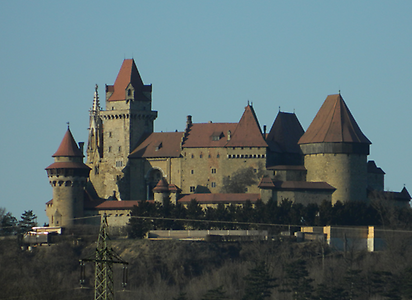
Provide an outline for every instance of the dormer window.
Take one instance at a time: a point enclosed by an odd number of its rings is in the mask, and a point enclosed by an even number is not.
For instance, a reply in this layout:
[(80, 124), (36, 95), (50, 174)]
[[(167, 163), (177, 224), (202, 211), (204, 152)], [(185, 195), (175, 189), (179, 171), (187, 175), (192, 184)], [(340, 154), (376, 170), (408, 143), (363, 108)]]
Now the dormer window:
[(212, 141), (219, 141), (223, 136), (223, 132), (214, 132), (211, 137), (212, 139)]
[(132, 95), (132, 90), (130, 88), (127, 92), (129, 97), (130, 96)]
[(158, 142), (160, 143), (157, 143), (155, 147), (155, 151), (158, 151), (162, 146), (162, 142)]

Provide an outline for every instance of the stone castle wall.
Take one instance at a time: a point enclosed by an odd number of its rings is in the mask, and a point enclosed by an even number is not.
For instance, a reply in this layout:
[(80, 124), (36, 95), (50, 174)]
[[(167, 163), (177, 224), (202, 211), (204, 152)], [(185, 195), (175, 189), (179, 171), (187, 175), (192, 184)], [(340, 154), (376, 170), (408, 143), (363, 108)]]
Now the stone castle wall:
[(324, 154), (305, 154), (305, 167), (307, 170), (307, 181), (317, 182), (318, 181), (326, 182), (336, 188), (336, 190), (332, 196), (332, 204), (336, 203), (339, 200), (343, 202), (352, 201), (366, 201), (367, 197), (367, 156), (364, 154), (333, 154), (328, 153)]

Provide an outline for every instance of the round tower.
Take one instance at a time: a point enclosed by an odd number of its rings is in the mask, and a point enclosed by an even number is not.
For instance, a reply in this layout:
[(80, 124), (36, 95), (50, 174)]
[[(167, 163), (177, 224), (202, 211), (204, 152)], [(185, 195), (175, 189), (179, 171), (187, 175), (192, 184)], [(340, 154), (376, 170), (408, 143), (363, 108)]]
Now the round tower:
[(54, 155), (54, 163), (47, 167), (46, 169), (50, 183), (53, 189), (53, 200), (47, 204), (46, 213), (49, 219), (50, 226), (56, 226), (69, 227), (82, 222), (75, 219), (83, 216), (84, 204), (84, 188), (89, 174), (90, 168), (83, 163), (83, 155), (82, 151), (77, 145), (71, 133), (69, 127), (58, 149)]
[(369, 153), (370, 141), (362, 132), (349, 110), (340, 94), (328, 96), (306, 132), (299, 140), (300, 146), (304, 155), (304, 163), (307, 170), (307, 181), (317, 182), (316, 181), (326, 182), (337, 189), (332, 196), (332, 205), (339, 201), (343, 202), (352, 201), (367, 201), (367, 156)]

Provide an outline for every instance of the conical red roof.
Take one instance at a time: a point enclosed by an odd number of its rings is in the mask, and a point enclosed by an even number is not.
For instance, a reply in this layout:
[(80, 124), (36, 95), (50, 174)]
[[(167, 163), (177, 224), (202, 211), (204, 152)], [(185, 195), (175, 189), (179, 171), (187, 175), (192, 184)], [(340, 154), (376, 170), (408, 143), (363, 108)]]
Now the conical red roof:
[(155, 192), (167, 192), (168, 190), (169, 185), (168, 184), (165, 178), (163, 177), (162, 177), (157, 184), (153, 190)]
[(300, 144), (319, 143), (355, 143), (372, 144), (369, 140), (362, 132), (340, 94), (336, 94), (328, 96), (304, 135), (300, 139), (298, 143)]
[(80, 150), (72, 135), (72, 134), (69, 128), (68, 128), (59, 147), (56, 152), (51, 156), (54, 157), (58, 157), (62, 156), (69, 157), (84, 157), (83, 153)]
[(146, 90), (151, 91), (151, 85), (147, 86), (144, 85), (135, 63), (133, 59), (125, 59), (122, 65), (115, 82), (113, 87), (114, 93), (109, 97), (108, 101), (116, 101), (125, 100), (126, 95), (125, 91), (130, 82), (135, 90), (135, 97), (142, 97), (141, 91)]
[(253, 107), (247, 104), (245, 111), (236, 127), (236, 128), (230, 139), (226, 145), (228, 147), (266, 147), (268, 146), (264, 139), (261, 131), (260, 126), (255, 113)]

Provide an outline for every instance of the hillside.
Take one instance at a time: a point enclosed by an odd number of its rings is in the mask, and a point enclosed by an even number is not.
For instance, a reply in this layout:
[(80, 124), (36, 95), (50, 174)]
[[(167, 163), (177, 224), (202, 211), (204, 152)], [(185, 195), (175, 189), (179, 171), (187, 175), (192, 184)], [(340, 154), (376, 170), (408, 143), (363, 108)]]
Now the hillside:
[[(131, 240), (116, 240), (111, 242), (112, 248), (125, 260), (129, 262), (129, 284), (125, 291), (121, 290), (122, 266), (115, 266), (115, 283), (116, 299), (159, 299), (171, 300), (178, 297), (181, 292), (186, 293), (186, 299), (201, 300), (208, 290), (215, 289), (221, 286), (229, 299), (242, 299), (245, 287), (244, 278), (258, 262), (264, 262), (271, 277), (276, 278), (276, 287), (272, 289), (272, 299), (292, 299), (291, 284), (293, 278), (295, 287), (303, 286), (317, 299), (323, 295), (324, 299), (374, 299), (388, 299), (381, 296), (382, 292), (392, 290), (393, 295), (402, 295), (409, 297), (412, 284), (412, 260), (410, 256), (410, 241), (399, 241), (383, 253), (357, 253), (353, 252), (339, 253), (330, 252), (325, 245), (318, 243), (299, 244), (292, 241), (278, 241), (238, 243), (220, 243), (169, 241)], [(79, 289), (79, 259), (87, 257), (94, 253), (95, 242), (83, 240), (77, 244), (77, 239), (73, 239), (49, 246), (42, 246), (29, 251), (20, 251), (15, 240), (0, 240), (0, 289), (2, 293), (2, 299), (93, 299), (93, 289)], [(93, 267), (90, 263), (86, 268), (86, 287), (93, 287)], [(342, 296), (336, 298), (336, 293)]]

